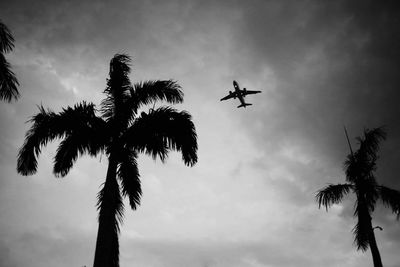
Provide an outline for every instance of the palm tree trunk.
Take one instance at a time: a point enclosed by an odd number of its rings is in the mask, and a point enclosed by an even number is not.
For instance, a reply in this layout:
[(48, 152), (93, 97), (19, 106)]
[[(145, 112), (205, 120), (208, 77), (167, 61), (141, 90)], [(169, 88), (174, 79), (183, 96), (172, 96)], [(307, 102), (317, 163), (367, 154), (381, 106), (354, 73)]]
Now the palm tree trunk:
[(380, 254), (376, 241), (373, 228), (372, 227), (372, 223), (370, 218), (369, 223), (369, 230), (370, 228), (369, 237), (369, 244), (373, 260), (374, 266), (375, 267), (383, 267)]
[(99, 222), (94, 261), (94, 267), (119, 267), (119, 251), (118, 238), (119, 230), (117, 212), (122, 208), (122, 203), (118, 184), (116, 179), (117, 163), (110, 155), (106, 180), (102, 189), (99, 194)]

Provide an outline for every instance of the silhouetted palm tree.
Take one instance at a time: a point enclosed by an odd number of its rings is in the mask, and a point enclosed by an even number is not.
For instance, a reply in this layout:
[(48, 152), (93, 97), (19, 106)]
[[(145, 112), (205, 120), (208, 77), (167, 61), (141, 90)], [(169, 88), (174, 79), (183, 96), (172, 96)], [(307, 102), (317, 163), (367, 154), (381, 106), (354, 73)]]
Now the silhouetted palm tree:
[(347, 184), (330, 185), (319, 191), (316, 196), (319, 207), (324, 206), (327, 210), (331, 205), (340, 203), (343, 197), (350, 192), (355, 193), (356, 197), (354, 216), (357, 216), (358, 220), (356, 225), (353, 229), (354, 238), (354, 242), (358, 250), (366, 251), (370, 247), (375, 267), (381, 267), (382, 264), (374, 233), (374, 228), (381, 228), (372, 226), (372, 216), (377, 200), (380, 198), (384, 205), (391, 208), (396, 215), (398, 220), (400, 216), (400, 192), (377, 184), (374, 172), (376, 168), (377, 153), (379, 149), (379, 142), (386, 139), (386, 132), (381, 127), (370, 130), (366, 129), (363, 137), (358, 137), (359, 149), (353, 153), (350, 145), (351, 152), (348, 156), (344, 164)]
[(17, 100), (19, 96), (19, 91), (18, 93), (17, 87), (19, 84), (12, 70), (10, 65), (5, 58), (4, 53), (10, 52), (14, 47), (14, 39), (11, 33), (5, 24), (0, 21), (0, 99), (9, 102), (13, 99)]
[(17, 171), (24, 175), (31, 175), (37, 171), (37, 159), (42, 147), (50, 141), (59, 138), (63, 139), (60, 144), (54, 159), (54, 175), (59, 176), (66, 176), (79, 155), (86, 153), (92, 156), (104, 153), (108, 156), (108, 168), (105, 182), (98, 195), (99, 224), (94, 263), (94, 267), (103, 266), (112, 267), (119, 266), (119, 247), (118, 243), (119, 227), (123, 217), (123, 207), (122, 196), (128, 196), (131, 208), (135, 210), (139, 204), (142, 192), (137, 163), (138, 153), (146, 153), (154, 158), (159, 157), (164, 162), (170, 150), (180, 151), (185, 164), (191, 166), (197, 162), (197, 135), (190, 114), (185, 111), (180, 112), (170, 107), (151, 108), (147, 113), (138, 111), (145, 105), (159, 101), (166, 101), (173, 104), (183, 102), (183, 95), (178, 84), (172, 80), (160, 81), (161, 80), (137, 83), (132, 86), (128, 77), (130, 70), (130, 58), (123, 54), (116, 54), (110, 63), (110, 70), (105, 91), (106, 97), (101, 104), (101, 116), (96, 116), (95, 105), (84, 102), (65, 109), (58, 114), (40, 107), (40, 112), (31, 119), (33, 125), (27, 133), (24, 145), (19, 152)]

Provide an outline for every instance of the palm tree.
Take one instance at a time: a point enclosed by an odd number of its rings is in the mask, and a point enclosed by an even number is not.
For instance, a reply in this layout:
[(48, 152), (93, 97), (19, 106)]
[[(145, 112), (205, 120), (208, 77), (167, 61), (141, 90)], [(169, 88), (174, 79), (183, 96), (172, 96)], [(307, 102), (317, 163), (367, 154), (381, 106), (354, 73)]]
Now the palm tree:
[(10, 52), (14, 47), (14, 39), (11, 33), (5, 24), (3, 24), (0, 19), (0, 99), (9, 102), (13, 99), (17, 100), (19, 96), (19, 91), (18, 93), (17, 87), (19, 84), (12, 70), (10, 65), (5, 58), (4, 53)]
[(319, 207), (323, 206), (327, 209), (334, 204), (340, 203), (345, 195), (352, 192), (356, 195), (356, 200), (354, 214), (358, 219), (356, 226), (353, 228), (354, 242), (358, 250), (366, 251), (370, 247), (375, 267), (381, 267), (382, 264), (380, 255), (375, 238), (374, 231), (375, 228), (383, 229), (380, 226), (372, 227), (372, 216), (377, 200), (380, 199), (386, 207), (390, 207), (399, 220), (400, 214), (400, 192), (381, 185), (377, 184), (374, 172), (376, 168), (377, 153), (379, 149), (379, 142), (386, 139), (386, 133), (382, 127), (369, 130), (365, 128), (363, 137), (358, 137), (357, 140), (359, 145), (359, 149), (353, 153), (349, 142), (350, 149), (351, 153), (348, 155), (344, 165), (347, 183), (343, 184), (329, 185), (318, 192), (316, 197)]
[(197, 135), (190, 114), (185, 111), (179, 112), (173, 108), (164, 106), (144, 112), (139, 112), (143, 106), (158, 101), (165, 101), (172, 104), (183, 102), (183, 94), (178, 84), (171, 80), (163, 80), (149, 81), (137, 83), (132, 86), (128, 77), (130, 70), (130, 57), (123, 54), (116, 54), (110, 63), (109, 78), (104, 92), (106, 96), (101, 105), (100, 110), (101, 116), (97, 116), (94, 104), (84, 102), (68, 108), (57, 114), (40, 106), (40, 112), (31, 118), (33, 125), (26, 135), (25, 141), (19, 152), (17, 170), (23, 175), (30, 175), (35, 173), (37, 169), (37, 159), (42, 147), (50, 141), (59, 138), (63, 139), (58, 148), (54, 160), (54, 175), (63, 177), (68, 174), (78, 156), (86, 153), (92, 156), (104, 153), (108, 156), (108, 168), (105, 182), (98, 195), (99, 224), (94, 262), (95, 267), (101, 266), (114, 267), (119, 266), (119, 250), (118, 237), (123, 216), (123, 206), (122, 197), (128, 196), (131, 208), (134, 210), (138, 207), (142, 193), (137, 161), (138, 153), (144, 153), (150, 155), (154, 158), (159, 157), (164, 163), (170, 150), (180, 151), (185, 165), (193, 166), (197, 161)]

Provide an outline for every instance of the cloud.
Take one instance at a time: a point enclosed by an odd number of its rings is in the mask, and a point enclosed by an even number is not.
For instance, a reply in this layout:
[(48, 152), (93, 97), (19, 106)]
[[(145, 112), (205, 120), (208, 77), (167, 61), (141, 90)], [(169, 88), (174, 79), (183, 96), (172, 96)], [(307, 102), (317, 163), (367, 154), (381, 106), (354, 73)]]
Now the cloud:
[[(137, 241), (126, 244), (125, 249), (134, 252), (128, 257), (122, 259), (122, 262), (131, 262), (135, 265), (154, 267), (159, 266), (163, 266), (167, 267), (180, 265), (185, 266), (203, 267), (204, 266), (212, 267), (241, 266), (247, 267), (270, 266), (316, 266), (323, 263), (319, 260), (315, 260), (315, 255), (307, 255), (292, 251), (287, 251), (285, 247), (277, 246), (271, 246), (270, 244), (261, 242), (251, 243), (233, 243), (200, 241), (192, 242), (173, 242), (166, 240), (153, 240), (151, 241)], [(323, 262), (328, 266), (336, 266), (339, 264), (345, 264), (348, 259), (343, 259), (338, 261), (329, 259)]]
[[(250, 8), (243, 12), (243, 24), (237, 33), (236, 44), (239, 51), (244, 50), (250, 58), (244, 62), (246, 66), (257, 73), (265, 65), (271, 69), (277, 79), (274, 101), (277, 101), (275, 114), (280, 117), (274, 119), (280, 128), (289, 125), (302, 137), (309, 137), (323, 146), (322, 137), (331, 136), (330, 132), (339, 125), (346, 123), (353, 127), (372, 127), (387, 123), (396, 134), (396, 115), (398, 108), (391, 99), (396, 99), (398, 78), (394, 75), (396, 58), (387, 56), (393, 49), (392, 45), (396, 43), (398, 35), (394, 35), (394, 43), (380, 39), (381, 29), (395, 34), (392, 14), (388, 13), (384, 18), (367, 23), (363, 17), (364, 13), (355, 13), (356, 7), (364, 7), (380, 14), (382, 9), (387, 12), (392, 7), (375, 9), (365, 2), (360, 3), (351, 9), (346, 6), (345, 2), (325, 3), (310, 1), (297, 2), (293, 5), (288, 2), (281, 4), (275, 1), (269, 1)], [(392, 48), (373, 53), (371, 47), (377, 46), (381, 41)], [(265, 123), (270, 117), (268, 113), (264, 113)], [(334, 145), (325, 145), (325, 149)]]
[[(25, 1), (0, 2), (0, 15), (16, 36), (16, 48), (9, 58), (21, 82), (22, 99), (13, 105), (0, 105), (1, 126), (0, 131), (2, 214), (7, 214), (1, 226), (2, 231), (13, 233), (4, 237), (2, 264), (24, 266), (26, 262), (42, 261), (40, 266), (69, 265), (90, 265), (94, 248), (96, 222), (95, 197), (105, 173), (106, 160), (80, 159), (70, 175), (62, 180), (55, 180), (51, 172), (56, 143), (44, 150), (37, 175), (27, 180), (15, 174), (15, 157), (28, 127), (24, 122), (37, 111), (36, 105), (41, 103), (57, 112), (63, 107), (85, 100), (99, 104), (106, 82), (109, 60), (116, 52), (126, 52), (134, 57), (132, 81), (159, 78), (175, 78), (182, 84), (185, 94), (185, 104), (178, 106), (192, 113), (199, 136), (199, 164), (189, 169), (183, 165), (179, 155), (173, 153), (165, 165), (141, 158), (139, 163), (144, 191), (141, 207), (135, 213), (126, 208), (125, 224), (121, 228), (121, 265), (156, 266), (320, 266), (364, 266), (370, 263), (370, 255), (357, 253), (352, 245), (353, 208), (352, 197), (326, 212), (318, 209), (314, 199), (315, 191), (329, 183), (344, 182), (342, 163), (348, 151), (342, 126), (347, 125), (354, 148), (354, 137), (361, 134), (363, 127), (374, 127), (387, 124), (389, 139), (383, 142), (377, 177), (384, 185), (400, 188), (395, 176), (400, 170), (397, 163), (400, 139), (398, 97), (398, 32), (395, 20), (398, 10), (390, 5), (368, 1), (252, 1), (248, 3), (237, 1), (174, 1), (118, 2), (40, 1), (33, 5)], [(374, 221), (386, 229), (379, 236), (385, 265), (397, 265), (398, 224), (390, 213), (378, 207)], [(218, 101), (230, 89), (233, 78), (248, 89), (263, 90), (262, 94), (247, 99), (255, 105), (245, 110), (236, 109), (236, 103)]]
[[(90, 237), (85, 233), (79, 233), (72, 229), (65, 231), (65, 229), (39, 229), (34, 231), (26, 232), (19, 236), (8, 236), (2, 239), (0, 245), (3, 249), (0, 255), (2, 266), (24, 266), (28, 265), (33, 266), (77, 266), (90, 265), (92, 261), (92, 256), (87, 254), (86, 251), (94, 249)], [(68, 235), (64, 234), (68, 231)]]
[[(324, 181), (333, 181), (328, 177), (322, 178), (322, 173), (334, 173), (334, 169), (341, 169), (342, 163), (348, 151), (343, 131), (343, 125), (347, 125), (351, 140), (355, 147), (354, 137), (361, 135), (364, 127), (370, 128), (386, 125), (389, 136), (388, 141), (382, 143), (382, 159), (379, 174), (380, 181), (399, 187), (395, 177), (397, 172), (395, 151), (398, 151), (400, 131), (398, 114), (400, 110), (396, 101), (399, 97), (398, 88), (400, 84), (397, 65), (399, 61), (397, 45), (400, 39), (396, 24), (396, 16), (398, 9), (388, 3), (381, 5), (371, 1), (354, 1), (350, 4), (346, 1), (337, 1), (330, 3), (314, 1), (281, 2), (275, 1), (264, 1), (242, 9), (242, 23), (236, 33), (234, 49), (248, 58), (236, 64), (242, 69), (249, 69), (251, 73), (255, 73), (246, 87), (254, 87), (252, 80), (261, 80), (268, 89), (263, 91), (262, 99), (265, 103), (257, 103), (251, 114), (243, 113), (240, 117), (252, 139), (265, 154), (265, 162), (285, 151), (296, 149), (301, 157), (309, 158), (310, 162), (321, 162), (319, 170), (312, 170)], [(291, 170), (299, 179), (311, 184), (317, 180), (304, 174)], [(270, 69), (274, 86), (268, 86), (272, 78), (261, 75), (264, 68)], [(311, 169), (298, 158), (299, 164), (304, 166), (304, 170)], [(281, 163), (290, 170), (288, 159)]]

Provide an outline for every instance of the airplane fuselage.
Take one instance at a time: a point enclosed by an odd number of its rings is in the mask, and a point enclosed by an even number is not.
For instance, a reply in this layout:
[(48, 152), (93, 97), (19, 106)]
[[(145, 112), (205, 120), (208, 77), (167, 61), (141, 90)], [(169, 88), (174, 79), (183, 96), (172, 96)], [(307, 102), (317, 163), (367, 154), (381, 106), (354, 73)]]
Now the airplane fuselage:
[(234, 88), (238, 98), (241, 103), (241, 106), (245, 107), (247, 103), (245, 103), (244, 97), (246, 96), (243, 94), (243, 90), (241, 90), (239, 84), (234, 79), (233, 84)]

